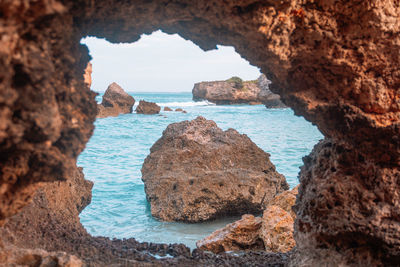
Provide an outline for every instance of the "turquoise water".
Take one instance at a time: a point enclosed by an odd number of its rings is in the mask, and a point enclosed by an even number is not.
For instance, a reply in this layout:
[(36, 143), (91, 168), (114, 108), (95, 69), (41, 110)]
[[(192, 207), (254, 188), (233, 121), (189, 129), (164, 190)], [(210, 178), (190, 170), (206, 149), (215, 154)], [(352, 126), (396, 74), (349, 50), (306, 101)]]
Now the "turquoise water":
[(159, 105), (185, 109), (188, 113), (172, 112), (160, 112), (167, 117), (155, 115), (128, 114), (96, 120), (94, 133), (83, 153), (78, 157), (78, 166), (83, 166), (86, 179), (94, 181), (92, 202), (80, 215), (82, 223), (91, 234), (111, 237), (124, 238), (134, 237), (140, 241), (170, 243), (183, 243), (194, 249), (196, 241), (206, 236), (215, 230), (238, 218), (227, 218), (212, 222), (196, 224), (172, 223), (161, 222), (152, 218), (145, 195), (140, 170), (145, 157), (149, 154), (149, 150), (156, 140), (161, 137), (163, 131), (170, 123), (193, 119), (200, 115), (208, 119), (214, 120), (222, 129), (234, 128), (241, 133), (247, 134), (255, 143), (265, 151), (271, 154), (271, 161), (275, 164), (278, 171), (286, 176), (288, 182), (292, 188), (298, 183), (297, 175), (302, 164), (301, 158), (309, 153), (313, 146), (323, 137), (317, 128), (300, 117), (296, 117), (291, 109), (267, 109), (261, 105), (250, 106), (246, 105), (217, 106), (204, 102), (191, 102), (191, 93), (132, 93), (137, 102), (141, 99), (158, 103)]

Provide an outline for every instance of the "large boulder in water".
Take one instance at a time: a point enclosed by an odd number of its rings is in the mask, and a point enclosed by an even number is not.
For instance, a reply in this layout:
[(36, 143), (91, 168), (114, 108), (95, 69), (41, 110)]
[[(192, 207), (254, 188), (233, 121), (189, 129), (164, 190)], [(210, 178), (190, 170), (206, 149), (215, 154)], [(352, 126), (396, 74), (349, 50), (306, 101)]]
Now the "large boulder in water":
[(124, 91), (117, 83), (113, 82), (113, 83), (109, 85), (103, 96), (102, 103), (98, 105), (98, 113), (97, 117), (102, 118), (110, 116), (118, 116), (119, 114), (132, 113), (132, 109), (135, 102), (135, 99)]
[(157, 105), (158, 104), (152, 102), (148, 102), (144, 100), (140, 100), (139, 103), (139, 104), (136, 109), (136, 113), (141, 114), (157, 114), (160, 112), (161, 108), (161, 107)]
[(151, 206), (151, 212), (154, 217), (166, 221), (178, 221), (195, 222), (208, 220), (229, 215), (241, 215), (247, 213), (259, 214), (275, 195), (287, 189), (288, 185), (284, 176), (278, 173), (269, 159), (270, 155), (259, 148), (245, 135), (238, 133), (235, 129), (221, 130), (214, 121), (199, 117), (194, 120), (171, 124), (164, 131), (162, 137), (152, 146), (150, 155), (145, 159), (142, 169), (142, 179), (145, 185), (145, 191)]

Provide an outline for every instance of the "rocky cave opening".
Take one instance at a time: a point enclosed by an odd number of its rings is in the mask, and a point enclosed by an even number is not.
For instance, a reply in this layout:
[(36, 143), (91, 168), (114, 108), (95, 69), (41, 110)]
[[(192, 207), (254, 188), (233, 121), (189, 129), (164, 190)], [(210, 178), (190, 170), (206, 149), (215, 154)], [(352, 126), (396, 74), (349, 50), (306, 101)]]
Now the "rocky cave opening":
[[(146, 200), (140, 169), (152, 145), (162, 134), (168, 124), (185, 120), (191, 120), (200, 115), (213, 120), (223, 129), (234, 128), (240, 132), (246, 134), (259, 146), (271, 155), (271, 161), (276, 167), (278, 172), (282, 173), (292, 188), (298, 184), (297, 176), (302, 163), (301, 158), (309, 153), (313, 147), (322, 137), (318, 130), (302, 118), (294, 116), (293, 111), (289, 109), (268, 109), (259, 103), (240, 105), (219, 106), (205, 101), (193, 102), (192, 87), (196, 82), (223, 80), (233, 76), (239, 76), (254, 83), (260, 75), (259, 70), (251, 65), (234, 52), (234, 47), (218, 47), (218, 50), (204, 51), (191, 42), (185, 40), (177, 35), (168, 35), (157, 30), (149, 35), (142, 35), (137, 42), (129, 44), (112, 44), (98, 38), (85, 38), (80, 42), (87, 45), (91, 56), (90, 73), (86, 78), (91, 83), (89, 87), (95, 91), (103, 90), (114, 81), (121, 85), (136, 100), (135, 109), (139, 100), (154, 101), (161, 106), (161, 114), (149, 116), (125, 115), (115, 119), (97, 119), (93, 135), (78, 159), (77, 165), (83, 168), (85, 179), (93, 182), (91, 204), (80, 213), (81, 222), (89, 233), (96, 236), (127, 238), (132, 237), (139, 241), (162, 243), (183, 243), (193, 249), (196, 242), (220, 228), (240, 218), (231, 214), (226, 217), (202, 223), (162, 222), (151, 216), (149, 204)], [(165, 112), (164, 107), (184, 108), (187, 113)], [(254, 102), (258, 99), (251, 94), (245, 100)], [(101, 103), (102, 93), (96, 97), (97, 103)], [(186, 91), (171, 92), (178, 89)], [(267, 87), (262, 90), (270, 92)]]
[[(399, 65), (400, 1), (255, 1), (120, 1), (44, 1), (27, 2), (20, 0), (0, 3), (1, 17), (0, 105), (1, 196), (0, 219), (2, 223), (1, 259), (12, 261), (28, 253), (24, 248), (49, 250), (36, 251), (32, 261), (42, 261), (46, 255), (60, 259), (66, 256), (51, 251), (61, 251), (79, 256), (84, 262), (96, 264), (127, 264), (137, 261), (158, 262), (148, 252), (162, 251), (180, 257), (162, 260), (163, 264), (203, 264), (220, 261), (229, 264), (233, 261), (289, 264), (293, 266), (328, 264), (334, 262), (339, 265), (396, 265), (400, 260), (399, 221), (400, 153), (400, 79)], [(295, 238), (298, 247), (289, 255), (268, 254), (263, 255), (245, 254), (237, 258), (193, 255), (183, 247), (139, 243), (133, 240), (112, 240), (88, 235), (79, 223), (78, 214), (89, 202), (91, 183), (84, 180), (81, 170), (76, 167), (76, 159), (91, 136), (96, 113), (95, 95), (84, 84), (82, 75), (89, 58), (87, 49), (78, 43), (83, 36), (103, 37), (113, 42), (134, 42), (143, 33), (149, 33), (159, 28), (168, 33), (178, 33), (206, 50), (214, 48), (216, 44), (231, 45), (252, 64), (259, 67), (273, 83), (272, 91), (279, 94), (284, 102), (298, 114), (317, 125), (325, 137), (304, 160), (300, 175), (300, 186), (296, 204)]]

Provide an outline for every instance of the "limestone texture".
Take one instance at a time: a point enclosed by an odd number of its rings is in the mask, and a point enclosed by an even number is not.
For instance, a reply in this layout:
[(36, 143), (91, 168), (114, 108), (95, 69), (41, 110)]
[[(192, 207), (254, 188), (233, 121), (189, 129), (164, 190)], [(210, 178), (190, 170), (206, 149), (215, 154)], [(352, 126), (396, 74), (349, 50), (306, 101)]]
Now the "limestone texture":
[(261, 233), (262, 240), (264, 241), (265, 248), (267, 251), (278, 252), (287, 252), (295, 247), (296, 243), (293, 237), (294, 221), (293, 217), (288, 212), (277, 206), (273, 205), (269, 205), (263, 214)]
[(161, 107), (157, 105), (158, 104), (152, 102), (148, 102), (144, 100), (140, 100), (139, 103), (139, 104), (136, 109), (136, 113), (141, 114), (157, 114), (160, 112), (161, 108)]
[(210, 235), (203, 239), (197, 242), (196, 245), (199, 249), (204, 250), (211, 251), (215, 253), (219, 253), (227, 251), (253, 250), (264, 250), (264, 245), (263, 241), (260, 237), (259, 232), (261, 228), (262, 224), (262, 218), (258, 217), (254, 217), (253, 215), (244, 214), (241, 219), (224, 227), (224, 228), (217, 230)]
[[(233, 46), (241, 56), (257, 67), (272, 81), (270, 91), (280, 95), (283, 102), (318, 127), (325, 137), (324, 141), (316, 146), (310, 156), (304, 158), (304, 166), (301, 170), (299, 193), (295, 208), (296, 216), (294, 236), (298, 244), (292, 258), (292, 266), (324, 266), (333, 263), (360, 266), (395, 266), (400, 260), (399, 192), (400, 188), (400, 67), (400, 6), (398, 0), (359, 1), (351, 0), (284, 1), (260, 0), (226, 1), (213, 0), (187, 1), (158, 0), (154, 1), (134, 0), (75, 1), (55, 0), (2, 0), (0, 7), (0, 224), (21, 210), (30, 202), (40, 184), (72, 179), (78, 156), (91, 136), (97, 111), (95, 95), (84, 82), (83, 73), (90, 59), (87, 47), (79, 42), (85, 36), (95, 36), (116, 43), (137, 41), (143, 33), (148, 34), (159, 29), (167, 33), (177, 33), (206, 50), (215, 49), (217, 45)], [(288, 261), (285, 255), (259, 256), (254, 253), (235, 258), (236, 262), (248, 263), (254, 259), (268, 261), (264, 265)], [(219, 264), (234, 264), (229, 256), (219, 259)], [(208, 256), (195, 252), (199, 264)], [(111, 247), (120, 241), (101, 243)], [(81, 251), (90, 250), (82, 244)], [(209, 264), (217, 258), (210, 257)]]
[(274, 108), (287, 107), (280, 101), (280, 97), (269, 90), (270, 81), (268, 81), (265, 75), (261, 75), (256, 81), (243, 81), (238, 77), (233, 77), (225, 81), (200, 82), (195, 84), (192, 90), (193, 100), (197, 101), (206, 100), (220, 105), (229, 104), (242, 104), (240, 103), (253, 104), (264, 103), (269, 108)]
[(152, 147), (142, 167), (142, 179), (145, 185), (146, 196), (151, 206), (151, 212), (154, 217), (166, 221), (180, 221), (193, 222), (204, 221), (228, 215), (240, 215), (248, 213), (260, 214), (264, 208), (275, 195), (289, 188), (285, 177), (277, 172), (274, 165), (269, 161), (269, 154), (260, 149), (245, 135), (239, 134), (235, 129), (222, 130), (212, 121), (198, 116), (195, 120), (170, 124), (164, 131), (162, 136)]
[(101, 104), (98, 104), (98, 112), (97, 117), (102, 118), (112, 116), (118, 116), (119, 114), (123, 114), (132, 113), (133, 106), (135, 102), (135, 99), (124, 91), (117, 83), (113, 82), (113, 83), (109, 85), (103, 96)]

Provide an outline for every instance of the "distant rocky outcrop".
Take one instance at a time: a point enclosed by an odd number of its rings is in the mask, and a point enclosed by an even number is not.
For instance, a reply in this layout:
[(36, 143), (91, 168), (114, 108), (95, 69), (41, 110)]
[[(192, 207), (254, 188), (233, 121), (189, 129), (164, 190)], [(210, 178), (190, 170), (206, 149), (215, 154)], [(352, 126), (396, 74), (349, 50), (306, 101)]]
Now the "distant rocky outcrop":
[(219, 253), (227, 251), (252, 250), (264, 250), (274, 252), (288, 252), (296, 245), (293, 236), (293, 227), (295, 216), (292, 210), (297, 193), (297, 187), (293, 189), (285, 191), (275, 196), (265, 210), (262, 217), (255, 217), (252, 215), (243, 215), (241, 219), (222, 228), (217, 230), (210, 235), (197, 242), (196, 245), (199, 249), (211, 251), (215, 253)]
[(260, 88), (260, 91), (258, 95), (259, 99), (260, 102), (264, 104), (267, 108), (287, 108), (287, 106), (280, 100), (280, 96), (271, 92), (269, 88), (269, 86), (271, 83), (266, 77), (263, 73), (257, 80), (258, 87)]
[(132, 113), (132, 109), (135, 102), (135, 99), (124, 91), (117, 83), (113, 82), (113, 83), (109, 85), (103, 96), (102, 103), (98, 105), (98, 112), (97, 117), (102, 118), (110, 116), (118, 116), (119, 114)]
[(166, 108), (165, 106), (163, 110), (166, 111), (173, 111), (173, 109), (171, 109), (171, 108), (166, 106)]
[(161, 107), (157, 105), (158, 104), (152, 102), (148, 102), (144, 100), (140, 100), (139, 103), (139, 104), (136, 109), (136, 113), (141, 114), (157, 114), (160, 112), (161, 108)]
[(145, 159), (142, 169), (142, 179), (145, 185), (145, 191), (151, 206), (151, 212), (154, 217), (166, 221), (178, 221), (195, 222), (208, 220), (228, 215), (241, 215), (247, 213), (260, 214), (276, 194), (288, 189), (285, 177), (277, 172), (269, 159), (270, 155), (259, 148), (245, 135), (239, 134), (235, 129), (222, 130), (212, 121), (199, 116), (194, 120), (170, 124), (164, 132), (161, 138), (152, 146), (150, 155)]
[(200, 82), (195, 84), (192, 93), (194, 102), (195, 101), (207, 100), (218, 105), (229, 104), (242, 104), (242, 103), (254, 105), (255, 104), (264, 104), (268, 108), (281, 108), (286, 107), (280, 100), (279, 95), (273, 94), (269, 89), (270, 81), (262, 74), (257, 80), (251, 81), (243, 81), (238, 77), (233, 77), (225, 81)]
[(90, 88), (92, 83), (92, 77), (91, 79), (92, 70), (92, 66), (91, 62), (88, 62), (88, 63), (85, 69), (84, 73), (83, 77), (84, 75), (84, 81), (86, 85)]

